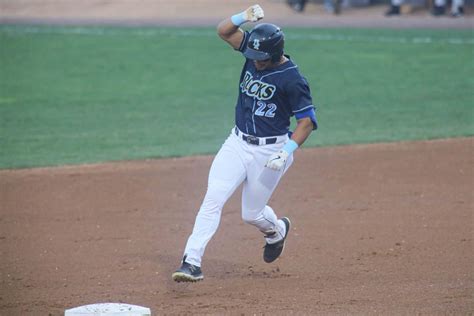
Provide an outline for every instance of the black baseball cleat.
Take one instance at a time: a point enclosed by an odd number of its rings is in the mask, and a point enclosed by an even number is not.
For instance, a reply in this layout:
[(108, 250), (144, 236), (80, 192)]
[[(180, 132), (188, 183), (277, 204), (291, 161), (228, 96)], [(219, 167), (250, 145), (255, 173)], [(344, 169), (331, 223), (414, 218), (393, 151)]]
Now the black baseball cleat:
[(462, 6), (460, 7), (458, 7), (455, 11), (451, 13), (451, 16), (455, 18), (463, 16), (464, 12), (464, 10)]
[(185, 261), (186, 260), (186, 256), (184, 256), (181, 267), (172, 274), (172, 279), (177, 282), (195, 282), (203, 280), (203, 275), (200, 267), (190, 264)]
[(263, 256), (264, 260), (266, 263), (270, 263), (274, 261), (281, 255), (283, 251), (285, 246), (285, 242), (289, 232), (291, 224), (289, 219), (286, 217), (281, 218), (281, 219), (284, 223), (286, 228), (286, 232), (285, 235), (282, 240), (279, 241), (273, 244), (268, 244), (267, 242), (264, 248), (264, 252)]
[(400, 6), (396, 5), (391, 5), (391, 6), (388, 11), (385, 12), (385, 16), (391, 16), (400, 15)]
[(437, 17), (440, 16), (444, 15), (445, 13), (445, 7), (443, 6), (437, 6), (435, 5), (432, 11), (432, 15)]

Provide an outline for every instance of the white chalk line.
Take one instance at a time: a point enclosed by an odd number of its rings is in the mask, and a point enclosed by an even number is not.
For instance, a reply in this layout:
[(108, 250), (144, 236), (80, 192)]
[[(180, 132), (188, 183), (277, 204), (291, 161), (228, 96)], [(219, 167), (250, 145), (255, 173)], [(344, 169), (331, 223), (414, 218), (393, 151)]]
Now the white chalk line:
[[(15, 26), (0, 26), (0, 33), (4, 33), (10, 36), (14, 36), (26, 34), (48, 34), (71, 35), (106, 36), (110, 36), (133, 35), (142, 37), (166, 36), (171, 37), (213, 37), (217, 36), (215, 32), (204, 30), (190, 30), (163, 28), (149, 29), (119, 29), (91, 27), (47, 27), (23, 26), (19, 27)], [(474, 37), (470, 38), (462, 38), (450, 37), (446, 38), (426, 37), (401, 37), (379, 36), (348, 35), (338, 34), (293, 34), (289, 33), (286, 37), (291, 40), (297, 40), (355, 42), (386, 43), (415, 44), (441, 44), (464, 45), (474, 45)]]

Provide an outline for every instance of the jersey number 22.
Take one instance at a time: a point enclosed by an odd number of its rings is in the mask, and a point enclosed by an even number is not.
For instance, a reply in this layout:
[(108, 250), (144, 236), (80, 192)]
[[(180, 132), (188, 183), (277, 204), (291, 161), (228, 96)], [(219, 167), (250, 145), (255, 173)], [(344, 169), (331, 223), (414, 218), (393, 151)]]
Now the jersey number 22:
[(258, 101), (257, 104), (258, 108), (255, 112), (255, 115), (259, 116), (263, 116), (272, 118), (275, 116), (275, 112), (277, 108), (277, 107), (274, 103), (268, 104), (264, 103), (266, 102)]

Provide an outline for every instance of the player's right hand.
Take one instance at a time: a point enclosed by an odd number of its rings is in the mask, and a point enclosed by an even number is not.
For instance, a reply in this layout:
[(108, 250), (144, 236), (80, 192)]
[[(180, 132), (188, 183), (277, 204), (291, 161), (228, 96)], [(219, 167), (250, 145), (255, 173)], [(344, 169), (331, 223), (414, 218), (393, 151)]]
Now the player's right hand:
[(246, 16), (247, 17), (245, 17), (248, 22), (255, 22), (263, 18), (264, 16), (264, 12), (260, 5), (257, 4), (250, 7), (246, 10), (244, 11)]

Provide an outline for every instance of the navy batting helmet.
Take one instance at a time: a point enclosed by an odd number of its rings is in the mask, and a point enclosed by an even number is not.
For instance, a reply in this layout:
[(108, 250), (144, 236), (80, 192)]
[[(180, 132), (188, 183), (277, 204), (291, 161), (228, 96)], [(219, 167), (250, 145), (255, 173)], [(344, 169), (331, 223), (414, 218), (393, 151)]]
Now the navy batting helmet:
[(279, 27), (273, 24), (265, 23), (257, 25), (251, 30), (247, 46), (244, 52), (244, 57), (254, 60), (265, 60), (270, 59), (274, 62), (277, 62), (283, 54), (284, 42), (284, 34)]

